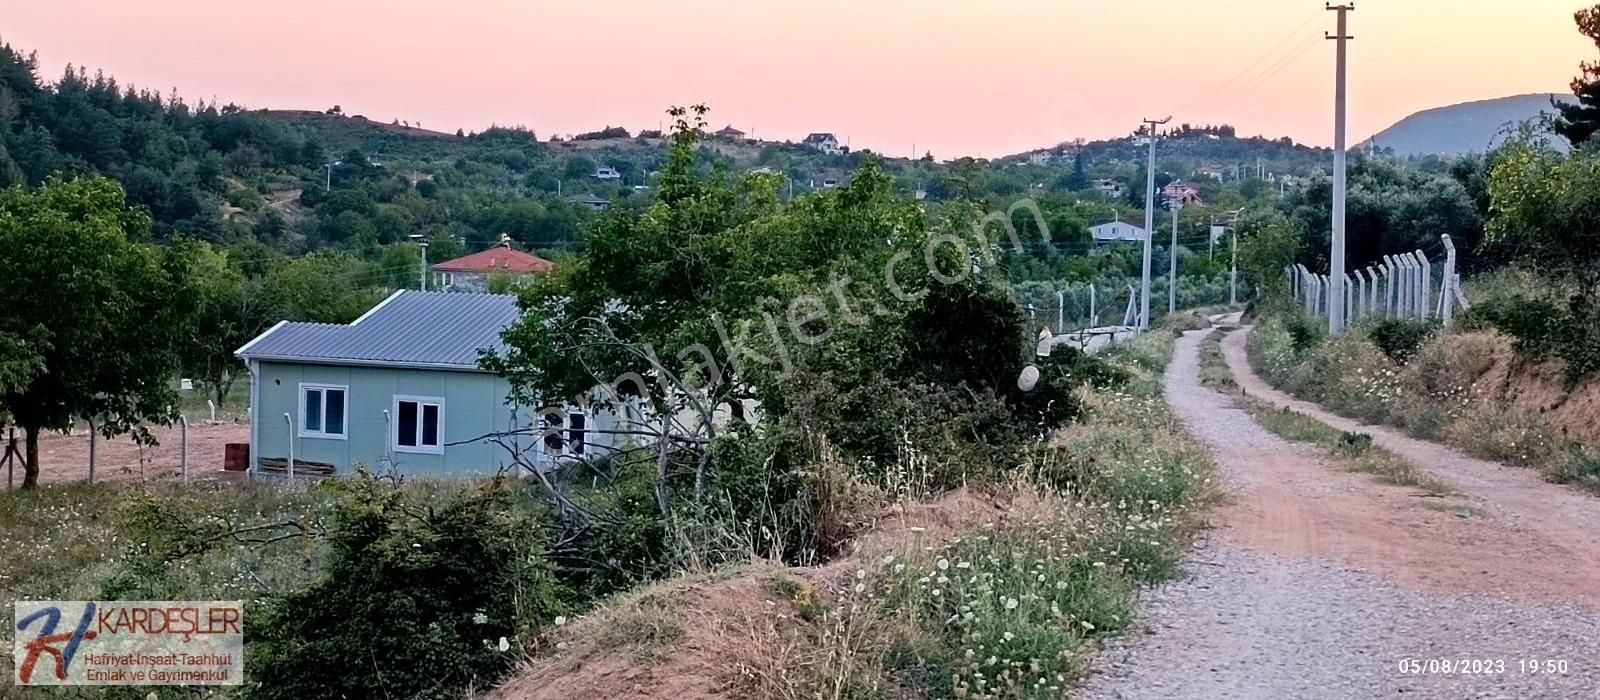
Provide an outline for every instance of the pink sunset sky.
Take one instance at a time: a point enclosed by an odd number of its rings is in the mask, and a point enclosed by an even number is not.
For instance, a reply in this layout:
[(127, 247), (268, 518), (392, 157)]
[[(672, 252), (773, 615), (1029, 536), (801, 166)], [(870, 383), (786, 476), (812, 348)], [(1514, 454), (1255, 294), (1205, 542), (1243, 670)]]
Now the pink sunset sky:
[[(658, 126), (668, 105), (706, 103), (715, 129), (730, 123), (761, 138), (798, 140), (810, 131), (830, 131), (852, 144), (897, 156), (930, 149), (936, 157), (1004, 155), (1071, 139), (1123, 136), (1143, 117), (1174, 116), (1174, 122), (1234, 124), (1241, 132), (1330, 144), (1334, 44), (1321, 38), (1335, 20), (1319, 0), (1145, 0), (820, 0), (773, 2), (762, 0), (453, 0), (275, 0), (268, 2), (177, 0), (0, 0), (0, 40), (38, 52), (45, 78), (54, 81), (68, 62), (105, 71), (126, 83), (252, 107), (324, 109), (332, 105), (382, 121), (402, 119), (436, 130), (481, 129), (491, 124), (530, 126), (542, 137), (621, 125), (633, 130)], [(1571, 22), (1577, 0), (1369, 0), (1351, 14), (1350, 139), (1352, 144), (1412, 112), (1449, 103), (1531, 92), (1564, 92), (1580, 61), (1600, 57)]]

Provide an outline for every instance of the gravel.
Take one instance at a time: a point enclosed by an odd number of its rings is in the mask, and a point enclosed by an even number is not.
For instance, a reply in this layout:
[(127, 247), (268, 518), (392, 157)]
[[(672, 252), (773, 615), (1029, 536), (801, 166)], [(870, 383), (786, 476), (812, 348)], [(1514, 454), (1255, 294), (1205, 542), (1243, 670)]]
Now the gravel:
[[(1080, 694), (1086, 698), (1521, 698), (1600, 698), (1600, 614), (1577, 603), (1412, 589), (1318, 556), (1290, 556), (1253, 550), (1231, 540), (1225, 527), (1198, 542), (1187, 559), (1186, 578), (1147, 592), (1141, 601), (1141, 620), (1095, 659)], [(1226, 397), (1198, 384), (1197, 344), (1207, 331), (1194, 331), (1179, 340), (1166, 378), (1168, 399), (1190, 430), (1216, 453), (1225, 492), (1248, 499), (1254, 475), (1241, 455), (1275, 450), (1307, 456), (1306, 447), (1289, 444), (1261, 429)], [(1566, 673), (1533, 672), (1524, 662), (1565, 661)], [(1414, 659), (1425, 665), (1419, 672), (1402, 671), (1401, 662)], [(1512, 562), (1485, 560), (1485, 567), (1516, 565)], [(1429, 660), (1447, 660), (1449, 667), (1427, 666)]]

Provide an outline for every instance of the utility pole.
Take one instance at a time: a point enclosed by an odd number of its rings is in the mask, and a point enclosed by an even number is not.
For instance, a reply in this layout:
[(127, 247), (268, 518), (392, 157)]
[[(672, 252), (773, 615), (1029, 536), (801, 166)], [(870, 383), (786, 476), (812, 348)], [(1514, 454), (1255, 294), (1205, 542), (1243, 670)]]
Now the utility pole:
[(1177, 286), (1176, 279), (1178, 236), (1179, 213), (1182, 203), (1174, 201), (1171, 205), (1173, 219), (1169, 251), (1169, 306), (1168, 313), (1174, 313), (1176, 309)]
[[(1345, 273), (1346, 123), (1346, 43), (1351, 38), (1347, 33), (1347, 13), (1355, 8), (1353, 4), (1327, 5), (1326, 9), (1337, 12), (1336, 34), (1325, 37), (1336, 41), (1335, 109), (1334, 124), (1334, 174), (1332, 188), (1330, 278), (1331, 284), (1330, 299), (1342, 299)], [(1335, 304), (1329, 306), (1328, 319), (1330, 334), (1341, 334), (1345, 326), (1344, 309)]]
[(1147, 179), (1145, 210), (1145, 231), (1142, 261), (1142, 278), (1140, 300), (1140, 315), (1136, 320), (1138, 330), (1143, 331), (1149, 328), (1149, 300), (1151, 284), (1151, 257), (1154, 222), (1154, 179), (1156, 126), (1167, 123), (1171, 116), (1160, 120), (1142, 119), (1148, 140)]

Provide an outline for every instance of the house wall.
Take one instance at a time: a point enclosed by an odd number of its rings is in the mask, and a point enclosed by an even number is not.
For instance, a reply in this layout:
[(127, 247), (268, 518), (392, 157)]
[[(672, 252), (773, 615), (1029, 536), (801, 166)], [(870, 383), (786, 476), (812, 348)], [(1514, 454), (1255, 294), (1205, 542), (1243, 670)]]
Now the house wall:
[[(511, 456), (503, 446), (480, 438), (491, 433), (530, 428), (535, 413), (527, 408), (515, 411), (504, 402), (509, 388), (505, 379), (488, 373), (472, 372), (260, 362), (252, 455), (256, 458), (287, 458), (289, 441), (293, 440), (295, 459), (333, 464), (341, 474), (353, 473), (356, 465), (413, 476), (464, 476), (493, 474), (512, 463)], [(395, 396), (442, 397), (442, 455), (394, 450), (393, 428), (385, 418), (385, 410), (394, 418)], [(348, 386), (347, 430), (344, 438), (300, 436), (302, 383)], [(546, 454), (532, 434), (516, 438), (527, 450), (526, 459), (538, 463), (551, 463), (557, 458)], [(607, 413), (591, 414), (588, 419), (589, 430), (613, 430), (617, 421)], [(591, 448), (614, 443), (613, 437), (589, 432), (585, 437)], [(284, 418), (288, 413), (294, 429)]]

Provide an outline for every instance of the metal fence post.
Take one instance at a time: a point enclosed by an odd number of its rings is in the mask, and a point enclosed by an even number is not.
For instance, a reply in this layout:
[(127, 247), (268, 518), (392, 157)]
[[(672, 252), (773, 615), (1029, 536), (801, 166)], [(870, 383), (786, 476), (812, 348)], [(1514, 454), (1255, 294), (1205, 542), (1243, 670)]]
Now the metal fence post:
[(288, 449), (288, 455), (286, 472), (288, 482), (292, 484), (294, 477), (294, 468), (295, 464), (294, 457), (295, 432), (293, 419), (289, 413), (284, 413), (283, 415), (289, 430)]
[(93, 420), (89, 420), (89, 448), (88, 471), (88, 483), (95, 484), (97, 460), (97, 430)]

